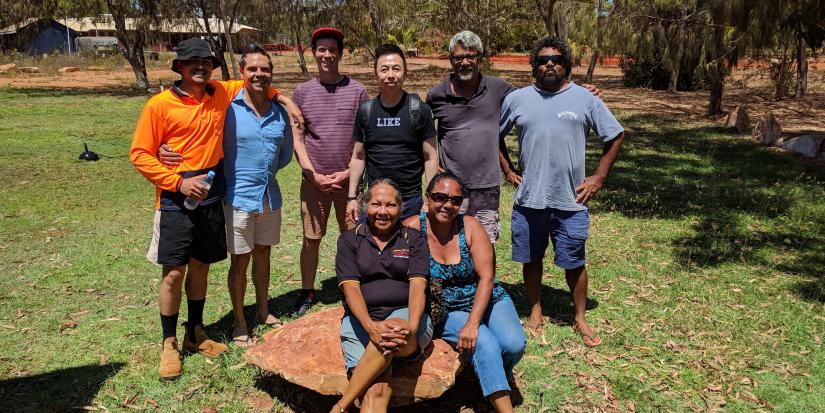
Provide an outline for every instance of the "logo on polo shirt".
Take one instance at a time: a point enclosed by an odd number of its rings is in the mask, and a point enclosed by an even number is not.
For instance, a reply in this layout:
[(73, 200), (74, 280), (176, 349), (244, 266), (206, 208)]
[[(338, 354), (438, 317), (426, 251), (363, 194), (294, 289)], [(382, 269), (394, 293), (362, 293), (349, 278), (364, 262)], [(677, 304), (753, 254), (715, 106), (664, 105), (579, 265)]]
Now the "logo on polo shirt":
[(377, 118), (377, 127), (389, 127), (400, 126), (400, 117), (397, 117), (393, 118)]
[(576, 113), (569, 111), (563, 111), (557, 114), (558, 118), (568, 120), (577, 120), (578, 117)]
[(407, 249), (396, 249), (392, 251), (392, 255), (394, 259), (395, 258), (409, 259), (409, 250)]

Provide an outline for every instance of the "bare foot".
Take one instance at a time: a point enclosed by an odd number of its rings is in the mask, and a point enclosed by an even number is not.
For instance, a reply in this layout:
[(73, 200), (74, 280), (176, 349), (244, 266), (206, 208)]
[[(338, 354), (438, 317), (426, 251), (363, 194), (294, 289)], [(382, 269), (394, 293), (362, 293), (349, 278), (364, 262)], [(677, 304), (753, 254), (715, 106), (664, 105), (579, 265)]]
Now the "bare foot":
[(253, 343), (250, 336), (248, 334), (246, 327), (235, 326), (233, 329), (232, 338), (233, 343), (237, 346), (243, 348), (250, 347)]
[(584, 344), (589, 347), (595, 347), (601, 345), (602, 341), (595, 330), (585, 321), (581, 320), (574, 323), (573, 326), (574, 331), (578, 332), (582, 337)]
[(267, 317), (263, 320), (259, 318), (258, 321), (261, 323), (273, 328), (277, 328), (283, 326), (283, 325), (282, 321), (277, 318), (273, 315), (269, 313), (267, 313)]

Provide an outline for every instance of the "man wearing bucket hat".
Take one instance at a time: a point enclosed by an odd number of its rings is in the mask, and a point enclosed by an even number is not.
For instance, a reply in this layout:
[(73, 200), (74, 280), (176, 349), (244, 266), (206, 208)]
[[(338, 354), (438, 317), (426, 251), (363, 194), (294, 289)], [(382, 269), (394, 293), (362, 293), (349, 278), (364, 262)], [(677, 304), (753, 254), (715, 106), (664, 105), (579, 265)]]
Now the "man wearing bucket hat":
[[(159, 371), (161, 379), (174, 379), (180, 376), (181, 370), (176, 331), (182, 289), (185, 281), (188, 313), (183, 346), (185, 350), (215, 357), (227, 351), (227, 346), (209, 339), (203, 328), (203, 311), (206, 294), (209, 264), (226, 259), (226, 240), (223, 208), (220, 201), (225, 193), (222, 143), (224, 117), (232, 99), (243, 86), (243, 81), (222, 82), (210, 80), (212, 71), (220, 61), (212, 54), (206, 41), (194, 37), (180, 43), (171, 69), (181, 75), (181, 80), (175, 82), (166, 90), (152, 97), (145, 106), (136, 126), (130, 153), (131, 162), (140, 173), (156, 186), (156, 209), (152, 238), (147, 256), (150, 261), (162, 265), (162, 276), (159, 292), (159, 302), (163, 341)], [(180, 154), (180, 164), (169, 169), (157, 159), (159, 147), (164, 144)], [(293, 119), (300, 118), (300, 112), (291, 101), (275, 89), (269, 87), (268, 96), (287, 106)], [(193, 211), (182, 206), (187, 197), (200, 202)], [(211, 188), (204, 185), (203, 181), (209, 171), (215, 174)]]
[(312, 31), (311, 44), (318, 70), (318, 76), (298, 86), (293, 96), (306, 121), (303, 133), (295, 135), (295, 153), (303, 171), (300, 193), (303, 228), (303, 240), (301, 255), (302, 290), (291, 312), (295, 317), (304, 314), (316, 300), (314, 286), (321, 240), (326, 232), (327, 225), (333, 205), (340, 232), (348, 229), (355, 223), (345, 220), (350, 155), (353, 147), (352, 131), (358, 106), (369, 98), (367, 91), (361, 83), (339, 72), (339, 64), (343, 55), (344, 32), (330, 27), (322, 27)]

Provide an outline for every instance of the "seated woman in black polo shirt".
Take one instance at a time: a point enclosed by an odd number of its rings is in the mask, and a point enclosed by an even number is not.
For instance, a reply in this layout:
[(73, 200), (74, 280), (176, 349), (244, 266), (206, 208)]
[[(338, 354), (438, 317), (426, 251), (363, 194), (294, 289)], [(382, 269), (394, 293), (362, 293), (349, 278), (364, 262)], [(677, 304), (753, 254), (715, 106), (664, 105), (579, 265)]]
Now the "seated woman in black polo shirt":
[(352, 373), (347, 389), (330, 412), (342, 413), (363, 393), (362, 411), (386, 412), (391, 394), (388, 380), (392, 374), (391, 363), (393, 359), (412, 360), (420, 356), (432, 339), (432, 324), (425, 310), (425, 297), (429, 267), (429, 253), (427, 241), (418, 230), (402, 227), (399, 222), (401, 199), (398, 189), (390, 180), (378, 180), (373, 183), (365, 195), (367, 202), (367, 222), (341, 234), (338, 241), (338, 252), (336, 258), (336, 272), (344, 297), (345, 315), (342, 320), (340, 334), (346, 367)]

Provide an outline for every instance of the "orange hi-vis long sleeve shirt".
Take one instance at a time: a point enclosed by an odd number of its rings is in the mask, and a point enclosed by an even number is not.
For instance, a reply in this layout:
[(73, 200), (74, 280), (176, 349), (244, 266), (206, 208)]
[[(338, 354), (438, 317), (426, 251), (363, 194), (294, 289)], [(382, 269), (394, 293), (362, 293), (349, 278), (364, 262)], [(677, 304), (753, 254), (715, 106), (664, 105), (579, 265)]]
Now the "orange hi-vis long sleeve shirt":
[[(130, 160), (138, 171), (148, 180), (156, 186), (156, 205), (158, 209), (177, 209), (185, 197), (177, 191), (182, 179), (207, 173), (211, 169), (217, 174), (206, 203), (214, 195), (222, 197), (224, 189), (222, 161), (223, 157), (223, 128), (226, 111), (235, 95), (243, 86), (243, 81), (235, 81), (225, 82), (212, 80), (208, 83), (204, 97), (199, 101), (183, 92), (175, 85), (151, 98), (145, 106), (137, 123), (130, 152)], [(158, 160), (158, 149), (163, 144), (168, 144), (172, 150), (181, 154), (183, 159), (180, 165), (170, 170)], [(269, 98), (277, 98), (281, 91), (270, 87)]]

